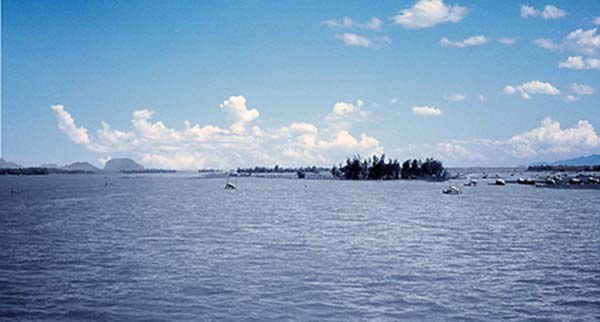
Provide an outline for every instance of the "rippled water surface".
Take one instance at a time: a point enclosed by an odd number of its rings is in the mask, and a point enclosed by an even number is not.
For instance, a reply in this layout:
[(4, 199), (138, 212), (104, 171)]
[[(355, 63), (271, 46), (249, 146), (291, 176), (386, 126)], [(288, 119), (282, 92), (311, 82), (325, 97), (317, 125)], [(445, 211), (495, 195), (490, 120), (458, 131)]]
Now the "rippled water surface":
[(517, 185), (465, 187), (462, 195), (452, 196), (440, 194), (446, 183), (405, 182), (354, 182), (240, 178), (237, 191), (225, 191), (223, 179), (195, 179), (192, 174), (161, 176), (114, 176), (107, 187), (103, 176), (0, 177), (0, 320), (95, 321), (330, 321), (573, 320), (590, 321), (600, 319), (600, 191), (542, 189)]

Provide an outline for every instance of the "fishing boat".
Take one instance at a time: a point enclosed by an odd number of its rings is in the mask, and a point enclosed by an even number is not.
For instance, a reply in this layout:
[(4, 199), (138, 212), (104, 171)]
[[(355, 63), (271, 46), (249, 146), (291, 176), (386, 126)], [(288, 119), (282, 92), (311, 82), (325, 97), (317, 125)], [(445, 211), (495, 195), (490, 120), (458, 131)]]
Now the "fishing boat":
[(501, 179), (497, 179), (494, 184), (497, 185), (502, 186), (506, 185), (506, 184), (505, 180)]
[(445, 194), (457, 195), (462, 193), (460, 189), (457, 187), (451, 185), (446, 189), (445, 189), (441, 191)]

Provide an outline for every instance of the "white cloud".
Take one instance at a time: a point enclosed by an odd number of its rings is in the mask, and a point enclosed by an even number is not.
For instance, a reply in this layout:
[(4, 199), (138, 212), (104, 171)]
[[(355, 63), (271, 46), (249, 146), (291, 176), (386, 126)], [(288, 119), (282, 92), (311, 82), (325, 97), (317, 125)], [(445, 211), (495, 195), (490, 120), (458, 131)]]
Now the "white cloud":
[(568, 94), (563, 97), (563, 100), (568, 103), (570, 103), (574, 102), (579, 101), (579, 97), (572, 95)]
[(556, 19), (561, 18), (566, 16), (566, 12), (565, 11), (560, 9), (555, 6), (551, 5), (546, 5), (541, 13), (541, 17), (544, 19)]
[(392, 17), (393, 23), (401, 25), (405, 28), (410, 29), (414, 29), (429, 28), (441, 23), (449, 22), (454, 23), (461, 21), (466, 15), (468, 11), (466, 7), (455, 5), (447, 5), (441, 0), (419, 0), (410, 8), (402, 10), (396, 15)]
[(555, 86), (547, 82), (544, 82), (537, 80), (526, 82), (520, 85), (516, 86), (509, 85), (505, 87), (502, 92), (505, 94), (510, 95), (520, 92), (522, 98), (527, 99), (531, 99), (531, 95), (550, 95), (554, 96), (556, 95), (560, 95), (561, 93)]
[(571, 92), (578, 95), (592, 95), (594, 94), (594, 90), (592, 86), (585, 84), (571, 83), (570, 88)]
[(366, 120), (369, 115), (369, 112), (363, 109), (364, 103), (362, 100), (358, 99), (355, 103), (341, 102), (336, 102), (333, 106), (330, 113), (326, 114), (325, 120), (330, 128), (337, 130), (349, 128), (353, 123)]
[(401, 150), (410, 152), (405, 154), (413, 156), (427, 156), (432, 155), (450, 163), (461, 165), (471, 164), (480, 166), (484, 165), (491, 166), (506, 165), (515, 166), (537, 161), (550, 161), (583, 155), (600, 153), (600, 138), (590, 122), (582, 120), (572, 127), (563, 128), (559, 122), (546, 117), (539, 126), (525, 132), (517, 134), (505, 139), (485, 139), (451, 140), (432, 145), (424, 144), (411, 146)]
[(590, 69), (600, 69), (600, 59), (590, 58), (585, 58), (585, 59), (581, 56), (569, 56), (565, 62), (558, 62), (559, 68), (563, 68), (579, 70)]
[(369, 48), (378, 48), (384, 45), (391, 43), (391, 40), (386, 36), (377, 36), (371, 37), (358, 35), (353, 33), (345, 33), (341, 34), (335, 34), (334, 38), (342, 41), (348, 46), (355, 46)]
[(312, 124), (308, 123), (299, 122), (295, 122), (290, 125), (290, 130), (292, 133), (299, 134), (316, 134), (318, 131), (317, 127)]
[(355, 25), (352, 19), (348, 17), (344, 17), (340, 19), (335, 19), (325, 20), (320, 24), (330, 27), (334, 28), (339, 27), (350, 28), (354, 26)]
[(554, 51), (566, 51), (583, 53), (589, 55), (595, 55), (598, 49), (600, 49), (600, 35), (597, 35), (597, 28), (593, 28), (588, 30), (578, 29), (566, 35), (560, 43), (557, 43), (550, 39), (545, 38), (541, 38), (534, 40), (534, 44), (542, 48)]
[(598, 16), (594, 18), (593, 23), (595, 25), (600, 25), (600, 16)]
[(335, 38), (343, 41), (347, 46), (351, 46), (370, 47), (372, 46), (372, 42), (370, 38), (364, 36), (360, 36), (353, 33), (346, 33), (342, 34), (337, 34), (334, 36)]
[(549, 118), (545, 118), (541, 123), (540, 127), (524, 133), (516, 135), (503, 143), (513, 146), (513, 154), (517, 157), (524, 158), (539, 155), (558, 154), (558, 155), (571, 153), (579, 151), (583, 151), (590, 148), (595, 148), (600, 146), (600, 140), (593, 127), (588, 121), (583, 120), (578, 122), (576, 126), (572, 128), (562, 129), (560, 123)]
[(245, 125), (250, 122), (258, 118), (260, 114), (256, 109), (248, 109), (246, 105), (246, 99), (242, 96), (232, 96), (221, 104), (220, 103), (220, 108), (224, 110), (228, 115), (232, 123), (230, 129), (235, 133), (240, 133), (245, 131)]
[(367, 29), (375, 31), (381, 31), (381, 26), (383, 25), (383, 21), (376, 17), (372, 17), (372, 18), (362, 26), (366, 29)]
[(412, 109), (413, 114), (423, 116), (438, 116), (442, 114), (442, 112), (440, 109), (428, 106), (413, 106)]
[(393, 104), (397, 104), (399, 100), (398, 99), (397, 97), (391, 97), (389, 100), (390, 103)]
[(510, 85), (508, 85), (504, 87), (502, 91), (503, 94), (510, 95), (514, 94), (517, 91), (515, 87)]
[(478, 100), (482, 102), (487, 100), (487, 98), (483, 95), (479, 95), (478, 98)]
[(445, 95), (444, 94), (443, 99), (447, 101), (451, 101), (456, 102), (465, 100), (465, 95), (460, 93), (455, 93), (457, 94), (453, 94)]
[(503, 38), (499, 38), (496, 40), (502, 44), (507, 45), (512, 45), (516, 43), (519, 39), (518, 37), (501, 37)]
[(566, 16), (566, 12), (553, 5), (546, 5), (541, 11), (531, 6), (526, 5), (522, 5), (520, 12), (522, 18), (536, 17), (540, 17), (547, 20), (550, 19), (558, 19)]
[(348, 17), (343, 17), (340, 19), (331, 19), (322, 21), (321, 24), (331, 28), (357, 28), (380, 32), (383, 24), (382, 20), (376, 17), (373, 17), (369, 20), (363, 23), (358, 23), (354, 21)]
[(460, 41), (451, 41), (447, 38), (442, 38), (439, 43), (443, 46), (446, 47), (457, 47), (462, 48), (470, 46), (476, 46), (485, 44), (488, 40), (488, 38), (482, 35), (476, 35), (478, 36), (473, 36)]
[(54, 112), (58, 121), (58, 126), (60, 130), (68, 136), (70, 140), (77, 144), (89, 144), (90, 140), (87, 129), (83, 127), (78, 127), (75, 123), (71, 115), (66, 111), (62, 105), (54, 105), (50, 107)]
[(521, 17), (523, 18), (534, 17), (539, 15), (539, 11), (533, 7), (531, 6), (526, 5), (522, 5), (520, 11)]
[[(206, 167), (211, 167), (227, 169), (242, 166), (265, 165), (304, 165), (308, 164), (329, 165), (354, 154), (368, 155), (375, 153), (382, 153), (383, 149), (377, 139), (364, 133), (357, 137), (353, 136), (348, 129), (339, 129), (334, 126), (319, 130), (314, 124), (303, 122), (293, 122), (289, 125), (273, 129), (263, 129), (256, 125), (250, 126), (250, 122), (255, 121), (260, 115), (256, 109), (248, 109), (244, 96), (233, 96), (218, 106), (227, 113), (230, 128), (221, 128), (220, 126), (192, 124), (186, 120), (182, 129), (171, 128), (160, 121), (153, 121), (154, 113), (148, 109), (137, 110), (132, 113), (132, 129), (124, 131), (113, 128), (104, 121), (94, 137), (87, 136), (87, 129), (77, 127), (72, 117), (60, 106), (51, 107), (57, 116), (59, 128), (75, 143), (81, 144), (104, 160), (110, 155), (121, 155), (133, 157), (149, 167), (181, 169), (192, 169)], [(353, 104), (341, 102), (335, 105), (330, 114), (338, 113), (342, 121), (353, 120), (367, 113), (361, 109), (364, 103), (359, 100)]]
[(462, 145), (449, 142), (441, 142), (436, 145), (435, 149), (437, 156), (443, 160), (464, 161), (470, 161), (483, 160), (484, 156), (475, 152), (471, 151)]

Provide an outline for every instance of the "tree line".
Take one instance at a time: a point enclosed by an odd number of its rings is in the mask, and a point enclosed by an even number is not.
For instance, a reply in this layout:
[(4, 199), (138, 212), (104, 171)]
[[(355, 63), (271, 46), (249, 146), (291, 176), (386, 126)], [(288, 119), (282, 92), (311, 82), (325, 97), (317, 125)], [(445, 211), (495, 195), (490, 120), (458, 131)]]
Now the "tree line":
[(447, 172), (441, 161), (432, 158), (428, 158), (423, 161), (420, 159), (407, 160), (401, 164), (397, 159), (386, 159), (385, 155), (380, 156), (375, 155), (369, 158), (363, 159), (358, 155), (352, 158), (348, 158), (343, 165), (341, 162), (338, 166), (334, 166), (331, 170), (332, 177), (348, 180), (387, 180), (410, 179), (421, 179), (425, 178), (438, 179), (445, 179), (447, 176)]
[(302, 167), (296, 168), (292, 168), (280, 167), (278, 164), (273, 167), (264, 167), (242, 168), (237, 168), (237, 173), (296, 173), (318, 173), (322, 171), (328, 171), (331, 169), (314, 166)]

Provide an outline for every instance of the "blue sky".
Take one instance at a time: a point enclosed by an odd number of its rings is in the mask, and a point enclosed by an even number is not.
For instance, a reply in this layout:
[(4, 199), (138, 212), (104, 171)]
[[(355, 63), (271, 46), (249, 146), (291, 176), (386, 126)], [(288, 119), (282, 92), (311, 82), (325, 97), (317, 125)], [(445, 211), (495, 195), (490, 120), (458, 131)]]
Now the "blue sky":
[(151, 167), (191, 168), (260, 165), (330, 165), (354, 154), (384, 153), (401, 159), (430, 156), (438, 157), (450, 165), (518, 165), (541, 160), (554, 160), (600, 152), (600, 112), (597, 99), (600, 76), (600, 1), (477, 1), (455, 0), (389, 1), (328, 1), (17, 1), (3, 0), (2, 5), (2, 157), (22, 164), (35, 165), (45, 162), (66, 163), (84, 159), (99, 165), (109, 157), (129, 156)]

